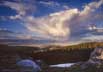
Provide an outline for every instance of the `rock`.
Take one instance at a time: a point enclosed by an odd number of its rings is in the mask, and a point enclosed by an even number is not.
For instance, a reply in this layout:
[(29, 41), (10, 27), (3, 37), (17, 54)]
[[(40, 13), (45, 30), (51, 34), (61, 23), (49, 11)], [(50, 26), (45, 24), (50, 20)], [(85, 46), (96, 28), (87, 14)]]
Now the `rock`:
[(91, 54), (89, 60), (85, 62), (80, 65), (81, 69), (83, 69), (88, 68), (91, 64), (91, 66), (95, 66), (99, 67), (99, 66), (103, 65), (103, 48), (101, 47), (97, 47), (99, 48), (95, 48), (93, 52)]
[(37, 63), (29, 59), (25, 59), (23, 60), (22, 60), (18, 62), (17, 61), (17, 65), (22, 69), (23, 72), (27, 71), (26, 72), (28, 71), (29, 72), (37, 72), (41, 70), (40, 66), (37, 64), (35, 64)]
[(75, 64), (69, 68), (68, 69), (67, 71), (70, 72), (103, 72), (103, 47), (97, 47), (99, 48), (95, 48), (93, 52), (92, 52), (88, 61), (84, 62), (80, 62), (76, 64)]
[(88, 61), (89, 63), (98, 64), (103, 64), (103, 47), (98, 47), (100, 48), (95, 48), (95, 50), (91, 53), (90, 58)]

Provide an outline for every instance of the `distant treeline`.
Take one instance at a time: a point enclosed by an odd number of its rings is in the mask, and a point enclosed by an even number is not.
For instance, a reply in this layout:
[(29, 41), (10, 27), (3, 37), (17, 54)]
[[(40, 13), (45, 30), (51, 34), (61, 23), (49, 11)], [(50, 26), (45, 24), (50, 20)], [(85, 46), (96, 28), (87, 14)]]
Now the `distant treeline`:
[(48, 64), (56, 64), (60, 63), (73, 62), (85, 61), (88, 60), (91, 53), (95, 48), (99, 47), (103, 47), (103, 42), (91, 42), (87, 43), (83, 43), (75, 45), (63, 46), (49, 46), (45, 48), (42, 48), (44, 49), (36, 53), (34, 52), (35, 53), (31, 56), (35, 59), (40, 59), (47, 63)]
[(78, 48), (94, 48), (99, 47), (103, 47), (103, 42), (91, 42), (87, 43), (83, 43), (76, 45), (66, 46), (66, 48), (73, 48), (71, 49)]
[(90, 42), (86, 43), (82, 43), (75, 45), (62, 46), (57, 45), (59, 46), (50, 46), (46, 48), (44, 48), (44, 51), (48, 51), (51, 50), (49, 51), (56, 50), (72, 50), (85, 49), (90, 48), (91, 49), (99, 47), (103, 47), (103, 42)]

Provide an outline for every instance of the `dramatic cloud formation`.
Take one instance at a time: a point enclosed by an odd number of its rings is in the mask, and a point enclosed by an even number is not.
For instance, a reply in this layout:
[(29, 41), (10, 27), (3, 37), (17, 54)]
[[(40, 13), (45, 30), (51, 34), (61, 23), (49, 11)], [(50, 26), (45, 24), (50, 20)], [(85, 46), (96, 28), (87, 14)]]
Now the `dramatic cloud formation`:
[[(92, 19), (91, 18), (92, 16), (96, 16), (92, 13), (97, 9), (103, 4), (103, 0), (100, 0), (96, 2), (92, 2), (84, 6), (83, 10), (80, 10), (76, 8), (71, 8), (71, 10), (68, 6), (64, 5), (63, 8), (67, 10), (65, 10), (61, 11), (49, 14), (49, 15), (39, 17), (35, 17), (31, 14), (35, 13), (36, 7), (35, 5), (31, 4), (16, 2), (18, 3), (14, 2), (9, 2), (7, 1), (2, 4), (6, 6), (7, 6), (17, 11), (17, 15), (13, 16), (9, 16), (11, 17), (9, 18), (14, 20), (18, 19), (22, 22), (22, 26), (23, 25), (31, 32), (36, 34), (36, 36), (43, 38), (58, 40), (69, 40), (69, 38), (75, 36), (75, 35), (78, 36), (78, 34), (76, 34), (81, 32), (83, 28), (82, 26), (88, 25), (87, 24), (87, 22)], [(39, 3), (41, 4), (45, 4), (49, 6), (61, 6), (57, 3), (51, 2), (44, 2), (40, 1)]]
[(70, 34), (70, 30), (69, 27), (66, 22), (66, 21), (70, 21), (75, 15), (76, 13), (77, 15), (78, 10), (76, 9), (70, 9), (72, 10), (68, 10), (55, 13), (51, 14), (48, 16), (42, 17), (40, 18), (36, 18), (36, 19), (32, 17), (27, 17), (24, 22), (27, 24), (25, 24), (26, 26), (30, 31), (39, 33), (46, 36), (55, 38), (56, 39), (60, 37), (61, 38), (67, 38), (68, 35), (68, 38)]
[[(72, 9), (61, 11), (62, 12), (53, 13), (47, 16), (40, 18), (36, 18), (36, 19), (32, 17), (27, 17), (27, 19), (25, 19), (26, 23), (25, 21), (26, 25), (27, 29), (28, 29), (33, 32), (37, 32), (47, 37), (50, 36), (48, 37), (53, 37), (55, 39), (60, 39), (58, 40), (66, 38), (67, 39), (68, 39), (70, 35), (70, 32), (75, 33), (76, 30), (76, 33), (80, 29), (77, 29), (81, 27), (79, 26), (84, 24), (84, 23), (86, 24), (87, 19), (88, 19), (92, 18), (90, 17), (92, 12), (96, 10), (103, 2), (102, 0), (98, 2), (93, 2), (86, 5), (82, 11), (80, 11), (77, 9)], [(77, 28), (74, 27), (76, 26)]]

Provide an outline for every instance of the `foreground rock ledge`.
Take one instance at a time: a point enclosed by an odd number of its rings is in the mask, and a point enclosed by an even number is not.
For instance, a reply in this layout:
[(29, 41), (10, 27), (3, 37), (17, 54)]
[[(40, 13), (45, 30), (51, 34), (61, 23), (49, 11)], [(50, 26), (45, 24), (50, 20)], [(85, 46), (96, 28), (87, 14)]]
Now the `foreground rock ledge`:
[(43, 72), (103, 72), (103, 47), (97, 47), (99, 48), (95, 48), (93, 52), (91, 54), (89, 60), (85, 62), (81, 62), (77, 63), (74, 65), (68, 68), (49, 68), (42, 71)]

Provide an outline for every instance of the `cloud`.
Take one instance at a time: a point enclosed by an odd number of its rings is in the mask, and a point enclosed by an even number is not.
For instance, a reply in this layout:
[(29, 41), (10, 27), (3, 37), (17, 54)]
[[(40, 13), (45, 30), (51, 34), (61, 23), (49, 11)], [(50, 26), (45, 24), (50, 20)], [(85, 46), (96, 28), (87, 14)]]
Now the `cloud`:
[[(71, 32), (72, 34), (70, 35), (76, 37), (81, 35), (79, 34), (84, 31), (85, 32), (88, 26), (89, 25), (95, 22), (91, 22), (95, 20), (95, 14), (96, 16), (95, 12), (97, 8), (98, 9), (103, 3), (103, 0), (101, 0), (97, 2), (92, 2), (86, 5), (85, 5), (83, 10), (78, 10), (78, 12), (77, 16), (75, 16), (72, 20), (68, 22), (69, 24), (70, 29), (71, 27)], [(102, 15), (102, 14), (101, 13), (101, 15)]]
[(70, 21), (78, 12), (78, 10), (76, 9), (70, 9), (72, 10), (67, 10), (55, 13), (49, 15), (44, 17), (38, 18), (31, 17), (31, 16), (26, 18), (25, 20), (24, 18), (25, 25), (27, 28), (29, 30), (33, 32), (36, 32), (48, 37), (52, 37), (51, 38), (53, 37), (54, 39), (67, 38), (68, 35), (68, 38), (70, 34), (70, 30), (68, 24), (66, 24), (66, 21)]
[(84, 16), (84, 18), (88, 18), (89, 15), (91, 15), (89, 14), (93, 12), (103, 4), (103, 0), (101, 0), (97, 2), (92, 2), (84, 6), (84, 9), (80, 12), (80, 16)]
[(22, 18), (20, 17), (26, 14), (26, 13), (22, 6), (22, 4), (13, 2), (10, 2), (6, 1), (6, 3), (5, 1), (3, 5), (7, 6), (14, 10), (16, 10), (18, 14), (14, 16), (10, 16), (11, 20), (12, 19)]
[(19, 19), (23, 17), (24, 16), (28, 15), (29, 13), (33, 14), (31, 13), (35, 11), (35, 7), (31, 2), (30, 4), (25, 2), (24, 3), (17, 1), (19, 2), (12, 2), (6, 1), (1, 4), (2, 5), (7, 6), (16, 11), (18, 13), (14, 16), (10, 16), (10, 19), (15, 19), (13, 20), (18, 19)]
[[(35, 17), (31, 14), (34, 13), (35, 13), (36, 6), (25, 3), (24, 4), (22, 3), (8, 2), (4, 2), (4, 6), (5, 5), (17, 11), (18, 13), (18, 14), (14, 16), (10, 16), (10, 19), (14, 19), (14, 20), (19, 18), (19, 20), (23, 22), (23, 24), (30, 32), (35, 33), (36, 33), (38, 37), (50, 39), (59, 40), (67, 40), (73, 36), (76, 37), (77, 35), (77, 38), (79, 34), (83, 29), (84, 31), (84, 27), (83, 26), (87, 25), (89, 20), (93, 19), (92, 15), (94, 16), (96, 15), (92, 13), (97, 9), (103, 4), (103, 0), (99, 0), (98, 2), (92, 2), (84, 6), (83, 10), (80, 10), (76, 8), (71, 8), (73, 9), (68, 8), (67, 7), (69, 6), (64, 5), (62, 6), (67, 8), (66, 10), (65, 10), (53, 13), (50, 14), (45, 16), (39, 17)], [(51, 6), (61, 6), (57, 3), (51, 2), (44, 2), (42, 1), (39, 3), (44, 4)]]
[(41, 1), (38, 3), (50, 6), (60, 6), (60, 4), (56, 2), (52, 1), (47, 2)]
[(82, 38), (80, 39), (85, 42), (87, 41), (88, 42), (94, 42), (94, 41), (98, 42), (102, 41), (101, 42), (103, 41), (103, 36), (101, 35), (90, 35), (90, 36)]
[(5, 28), (0, 28), (0, 39), (11, 38), (13, 36), (11, 36), (14, 32), (9, 30)]
[(64, 9), (68, 9), (70, 8), (66, 5), (63, 5), (57, 2), (51, 1), (46, 2), (44, 1), (40, 1), (39, 3), (44, 5), (48, 7), (51, 7), (55, 9), (59, 8)]
[(0, 28), (0, 39), (31, 39), (33, 37), (30, 35), (26, 35), (23, 33), (19, 33), (9, 30), (5, 28)]

